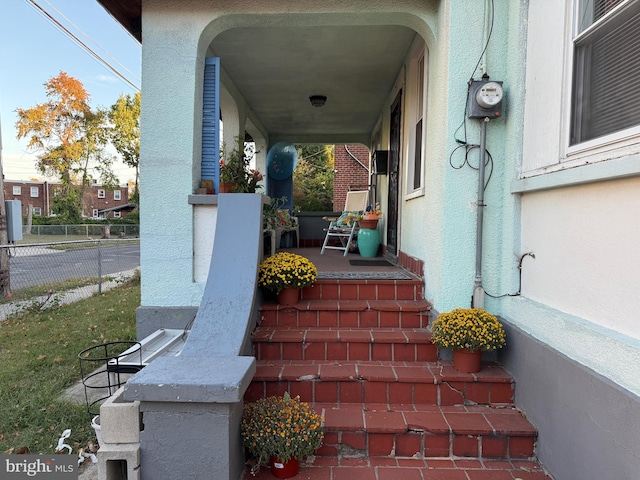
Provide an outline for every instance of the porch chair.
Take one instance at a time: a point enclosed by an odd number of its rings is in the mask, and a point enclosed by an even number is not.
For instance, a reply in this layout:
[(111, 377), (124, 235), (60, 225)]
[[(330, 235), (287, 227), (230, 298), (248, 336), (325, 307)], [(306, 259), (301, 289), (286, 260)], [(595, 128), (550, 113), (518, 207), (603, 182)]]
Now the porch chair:
[(277, 223), (270, 225), (264, 229), (264, 233), (268, 235), (270, 239), (270, 254), (273, 255), (276, 253), (276, 249), (280, 247), (281, 240), (283, 234), (287, 235), (287, 241), (291, 241), (293, 246), (293, 239), (290, 240), (291, 235), (295, 232), (296, 242), (296, 247), (300, 249), (300, 243), (299, 222), (298, 217), (289, 215), (287, 210), (287, 223), (291, 223), (285, 227), (278, 224)]
[[(326, 217), (322, 217), (330, 222), (329, 226), (326, 230), (326, 234), (323, 245), (320, 254), (324, 254), (325, 249), (334, 249), (344, 251), (344, 257), (348, 254), (351, 243), (356, 235), (358, 226), (357, 216), (363, 213), (367, 207), (369, 192), (368, 190), (348, 191), (347, 194), (344, 209), (341, 216), (336, 218)], [(339, 245), (329, 245), (330, 240), (339, 240)]]

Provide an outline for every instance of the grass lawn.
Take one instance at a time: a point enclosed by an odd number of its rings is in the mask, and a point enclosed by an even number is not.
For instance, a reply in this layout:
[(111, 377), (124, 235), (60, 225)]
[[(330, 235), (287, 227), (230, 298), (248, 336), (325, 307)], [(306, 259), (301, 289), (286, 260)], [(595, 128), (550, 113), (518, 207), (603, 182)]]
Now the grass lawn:
[(96, 296), (65, 306), (12, 318), (0, 322), (0, 453), (11, 453), (26, 446), (31, 453), (53, 453), (60, 436), (65, 429), (71, 429), (71, 435), (66, 441), (77, 452), (79, 448), (86, 447), (89, 441), (95, 442), (95, 433), (90, 425), (90, 418), (84, 403), (75, 404), (59, 399), (65, 388), (81, 380), (78, 353), (91, 346), (111, 341), (135, 340), (135, 310), (140, 304), (140, 287), (138, 278), (100, 296)]

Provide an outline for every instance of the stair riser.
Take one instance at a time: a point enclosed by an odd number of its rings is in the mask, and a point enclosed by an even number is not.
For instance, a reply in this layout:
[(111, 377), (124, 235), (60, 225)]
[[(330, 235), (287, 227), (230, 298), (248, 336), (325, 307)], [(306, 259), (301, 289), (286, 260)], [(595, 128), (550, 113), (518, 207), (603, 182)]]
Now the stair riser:
[(356, 456), (361, 455), (385, 457), (423, 457), (427, 458), (450, 457), (484, 458), (493, 459), (527, 459), (535, 456), (536, 436), (520, 436), (498, 435), (491, 433), (484, 435), (468, 435), (451, 433), (447, 434), (433, 434), (425, 432), (409, 432), (400, 434), (392, 433), (371, 433), (359, 431), (325, 431), (323, 444), (316, 454), (320, 456), (334, 456), (339, 453)]
[(302, 300), (314, 300), (318, 299), (329, 300), (422, 300), (424, 288), (422, 283), (417, 281), (395, 280), (359, 281), (352, 280), (334, 281), (325, 281), (319, 280), (313, 286), (303, 288), (301, 295)]
[(363, 328), (425, 328), (429, 322), (429, 317), (427, 313), (391, 311), (364, 310), (360, 311), (330, 311), (286, 309), (280, 310), (261, 310), (261, 325), (267, 327), (318, 327)]
[(443, 406), (466, 405), (513, 405), (513, 392), (511, 384), (497, 383), (460, 383), (454, 388), (449, 384), (360, 381), (299, 381), (295, 380), (263, 381), (254, 379), (245, 395), (245, 401), (254, 401), (260, 398), (276, 395), (282, 395), (288, 391), (292, 396), (299, 395), (303, 401), (311, 403), (330, 404), (360, 403), (369, 404), (404, 405), (428, 405)]
[(398, 343), (394, 344), (380, 343), (326, 342), (315, 342), (297, 343), (287, 342), (254, 343), (254, 353), (257, 359), (264, 360), (330, 360), (335, 361), (339, 360), (360, 361), (405, 361), (414, 362), (418, 361), (431, 362), (437, 361), (437, 347), (431, 344)]

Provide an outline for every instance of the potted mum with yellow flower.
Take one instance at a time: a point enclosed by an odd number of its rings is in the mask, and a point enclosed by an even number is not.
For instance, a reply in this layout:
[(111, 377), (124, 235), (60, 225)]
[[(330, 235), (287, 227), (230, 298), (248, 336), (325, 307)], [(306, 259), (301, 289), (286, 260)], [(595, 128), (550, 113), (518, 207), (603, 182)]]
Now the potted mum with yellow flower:
[(296, 254), (288, 252), (279, 252), (264, 260), (259, 266), (258, 277), (258, 285), (268, 291), (278, 294), (278, 302), (282, 305), (290, 305), (298, 302), (299, 292), (303, 287), (312, 285), (316, 280), (318, 272), (314, 264), (306, 257)]
[(320, 415), (313, 410), (308, 403), (301, 402), (299, 396), (293, 398), (286, 392), (283, 396), (274, 396), (260, 399), (255, 402), (245, 404), (241, 426), (241, 434), (243, 443), (255, 462), (251, 472), (255, 474), (261, 465), (270, 465), (273, 475), (279, 478), (289, 478), (298, 473), (299, 461), (313, 454), (321, 445), (323, 438), (323, 420)]
[(446, 313), (441, 313), (431, 326), (432, 342), (440, 348), (449, 348), (453, 350), (454, 368), (464, 372), (478, 372), (481, 368), (482, 352), (491, 351), (504, 347), (506, 340), (506, 334), (502, 325), (495, 316), (480, 308), (459, 308)]

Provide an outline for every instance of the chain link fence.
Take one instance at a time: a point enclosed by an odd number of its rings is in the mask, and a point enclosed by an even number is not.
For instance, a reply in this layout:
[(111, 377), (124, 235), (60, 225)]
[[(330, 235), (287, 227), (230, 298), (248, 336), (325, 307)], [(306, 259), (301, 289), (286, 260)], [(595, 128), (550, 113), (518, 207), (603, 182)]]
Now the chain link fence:
[(4, 260), (8, 259), (9, 269), (8, 276), (4, 271), (2, 277), (9, 279), (11, 293), (0, 298), (0, 317), (10, 313), (24, 307), (25, 303), (45, 306), (48, 303), (62, 304), (77, 300), (111, 287), (134, 275), (140, 264), (139, 240), (135, 238), (131, 239), (116, 239), (82, 240), (75, 241), (0, 245), (0, 255)]
[(63, 241), (82, 240), (125, 238), (139, 238), (139, 225), (135, 224), (82, 224), (80, 225), (41, 225), (23, 226), (23, 240), (19, 243), (34, 243)]

